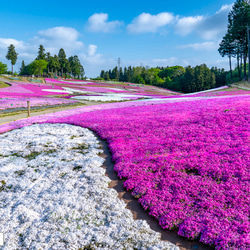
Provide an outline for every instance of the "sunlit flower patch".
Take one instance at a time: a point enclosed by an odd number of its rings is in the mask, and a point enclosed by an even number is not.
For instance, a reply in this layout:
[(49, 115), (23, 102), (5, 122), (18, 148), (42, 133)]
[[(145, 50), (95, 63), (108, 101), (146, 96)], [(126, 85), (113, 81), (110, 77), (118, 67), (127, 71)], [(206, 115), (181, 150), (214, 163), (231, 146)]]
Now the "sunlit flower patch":
[(55, 105), (66, 104), (77, 103), (77, 101), (64, 99), (58, 98), (41, 97), (27, 98), (8, 98), (4, 97), (6, 98), (0, 98), (0, 110), (10, 109), (15, 108), (26, 108), (27, 106), (27, 101), (30, 101), (30, 105), (31, 107), (44, 106)]
[(95, 131), (108, 142), (115, 165), (114, 169), (120, 177), (125, 179), (124, 186), (132, 192), (146, 210), (157, 219), (162, 227), (168, 229), (178, 229), (178, 234), (191, 239), (197, 239), (206, 244), (212, 245), (219, 249), (250, 249), (250, 223), (249, 219), (250, 209), (250, 115), (250, 96), (221, 96), (215, 97), (197, 97), (176, 98), (173, 103), (165, 99), (163, 104), (155, 104), (151, 101), (136, 102), (106, 105), (100, 105), (96, 107), (79, 109), (75, 113), (61, 112), (55, 115), (37, 117), (5, 126), (0, 126), (0, 131), (16, 128), (35, 122), (65, 123), (87, 127)]
[(124, 83), (102, 82), (94, 82), (82, 80), (75, 80), (69, 79), (71, 80), (64, 79), (60, 80), (56, 79), (45, 78), (46, 83), (53, 84), (54, 84), (61, 87), (67, 88), (69, 87), (75, 89), (75, 90), (92, 92), (101, 93), (124, 93), (138, 95), (144, 95), (150, 97), (158, 97), (160, 98), (173, 95), (177, 95), (179, 93), (165, 89), (160, 88), (153, 86), (137, 86), (136, 84)]
[(67, 93), (62, 87), (58, 86), (41, 84), (36, 83), (14, 82), (16, 83), (11, 83), (10, 87), (0, 89), (0, 97), (37, 97), (41, 96), (50, 95), (67, 94)]
[(0, 207), (0, 231), (4, 233), (4, 250), (15, 249), (125, 249), (179, 250), (179, 248), (169, 242), (161, 241), (159, 233), (154, 232), (144, 220), (133, 220), (133, 215), (126, 207), (125, 203), (117, 197), (117, 193), (114, 189), (110, 189), (108, 185), (111, 180), (105, 176), (105, 169), (101, 167), (104, 161), (99, 155), (102, 151), (97, 139), (92, 132), (84, 128), (63, 124), (39, 124), (0, 135), (0, 190), (1, 194)]
[(228, 96), (239, 95), (243, 95), (247, 94), (250, 95), (250, 91), (249, 90), (245, 90), (236, 88), (229, 88), (228, 86), (224, 86), (222, 87), (221, 87), (204, 91), (198, 92), (197, 93), (185, 94), (185, 96), (191, 96), (202, 97), (219, 96)]
[(88, 127), (97, 132), (102, 138), (107, 140), (115, 162), (115, 169), (120, 177), (126, 179), (124, 184), (126, 188), (132, 190), (133, 195), (138, 198), (143, 207), (158, 220), (162, 227), (168, 229), (178, 228), (178, 234), (193, 239), (197, 238), (206, 244), (214, 245), (219, 249), (248, 249), (250, 245), (249, 238), (249, 219), (250, 139), (249, 129), (250, 125), (250, 97), (233, 97), (228, 98), (183, 102), (179, 102), (174, 105), (170, 104), (153, 105), (103, 110), (60, 118), (51, 119), (50, 122), (63, 122)]

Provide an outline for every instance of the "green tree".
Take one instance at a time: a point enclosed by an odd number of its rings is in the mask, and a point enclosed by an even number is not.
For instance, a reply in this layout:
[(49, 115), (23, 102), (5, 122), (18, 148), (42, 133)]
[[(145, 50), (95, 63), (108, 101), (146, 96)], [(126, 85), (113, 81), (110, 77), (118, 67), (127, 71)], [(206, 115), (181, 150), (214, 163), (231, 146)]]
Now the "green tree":
[(10, 44), (9, 48), (8, 46), (8, 51), (6, 56), (6, 60), (7, 59), (11, 61), (12, 69), (12, 76), (13, 74), (13, 65), (15, 65), (17, 60), (18, 53), (16, 53), (15, 48), (16, 47), (12, 44)]
[(20, 74), (21, 74), (25, 67), (25, 64), (23, 59), (22, 62), (20, 69)]
[(133, 74), (131, 78), (131, 82), (135, 83), (139, 83), (141, 82), (140, 79), (142, 79), (145, 84), (145, 81), (142, 75), (143, 71), (143, 67), (139, 66), (136, 67), (133, 67)]
[(227, 33), (223, 38), (220, 44), (219, 43), (219, 48), (218, 50), (220, 54), (222, 57), (227, 56), (228, 56), (229, 60), (229, 64), (231, 77), (231, 83), (232, 81), (232, 65), (231, 61), (232, 57), (235, 53), (235, 46), (233, 42), (233, 38), (231, 34), (229, 33)]
[(110, 78), (114, 80), (117, 80), (118, 82), (119, 78), (119, 72), (117, 67), (116, 67), (112, 70), (111, 75), (111, 77)]
[(36, 60), (46, 60), (46, 56), (45, 49), (42, 44), (41, 46), (40, 44), (38, 52), (38, 56), (37, 56)]
[(40, 76), (44, 75), (43, 74), (43, 72), (47, 67), (48, 62), (44, 60), (35, 60), (30, 64), (33, 66), (31, 66), (33, 70), (33, 74), (35, 75), (38, 74)]
[(194, 70), (190, 65), (185, 68), (184, 79), (182, 86), (181, 91), (185, 93), (192, 92), (192, 86), (194, 86)]
[(119, 72), (119, 81), (124, 81), (124, 76), (122, 67), (120, 67)]
[(61, 75), (63, 78), (63, 72), (64, 70), (67, 66), (67, 61), (68, 61), (66, 57), (66, 54), (63, 48), (62, 48), (59, 50), (58, 57), (60, 63)]
[(124, 82), (128, 82), (128, 71), (127, 67), (124, 67), (124, 79), (123, 80)]
[(53, 59), (51, 59), (51, 66), (50, 66), (52, 70), (52, 74), (53, 72), (54, 70), (57, 77), (57, 73), (60, 68), (60, 64), (59, 59), (57, 55), (54, 55)]
[(71, 74), (72, 74), (75, 79), (77, 75), (79, 77), (77, 78), (83, 77), (84, 73), (84, 69), (80, 62), (80, 61), (77, 55), (69, 57), (68, 61), (70, 65)]
[[(247, 79), (246, 72), (248, 49), (249, 45), (248, 32), (248, 28), (250, 24), (250, 9), (249, 0), (236, 0), (236, 1), (233, 5), (231, 10), (228, 16), (228, 29), (226, 34), (223, 38), (222, 42), (220, 45), (220, 49), (223, 44), (223, 43), (228, 42), (225, 38), (226, 37), (230, 37), (230, 42), (231, 46), (233, 45), (235, 49), (232, 52), (230, 58), (233, 54), (237, 59), (238, 71), (239, 75), (241, 72), (239, 65), (239, 61), (243, 56), (244, 66), (244, 80), (246, 80)], [(232, 70), (230, 70), (231, 72), (231, 81), (232, 79)], [(238, 77), (241, 78), (241, 75)], [(250, 55), (250, 51), (249, 49), (249, 53)]]
[(132, 77), (133, 73), (132, 67), (130, 66), (128, 67), (127, 76), (127, 81), (130, 82), (131, 82)]
[(219, 69), (216, 67), (212, 67), (211, 70), (211, 72), (213, 72), (215, 76), (215, 80), (216, 82), (215, 87), (218, 87), (226, 85), (226, 77), (227, 73), (224, 68), (220, 69)]
[(105, 71), (103, 70), (101, 70), (100, 77), (104, 79)]
[(104, 75), (104, 80), (109, 81), (110, 80), (109, 73), (107, 70)]
[(145, 82), (142, 76), (141, 75), (137, 75), (134, 80), (133, 82), (138, 83), (145, 84)]
[[(45, 59), (46, 60), (48, 64), (47, 65), (47, 73), (50, 74), (50, 70), (52, 70), (53, 59), (53, 55), (52, 57), (49, 51), (48, 53), (47, 51)], [(53, 72), (52, 73), (53, 75)]]
[(161, 70), (159, 70), (158, 76), (162, 78), (166, 77), (170, 77), (172, 79), (183, 74), (185, 71), (185, 69), (181, 66), (176, 65), (178, 66), (173, 66), (165, 68), (166, 69), (159, 71)]
[(0, 74), (3, 74), (7, 72), (7, 64), (5, 64), (1, 62), (0, 63)]
[(26, 66), (25, 65), (23, 69), (20, 73), (20, 75), (37, 75), (41, 76), (43, 75), (43, 71), (47, 68), (47, 64), (49, 64), (44, 60), (36, 60), (35, 58), (35, 60)]

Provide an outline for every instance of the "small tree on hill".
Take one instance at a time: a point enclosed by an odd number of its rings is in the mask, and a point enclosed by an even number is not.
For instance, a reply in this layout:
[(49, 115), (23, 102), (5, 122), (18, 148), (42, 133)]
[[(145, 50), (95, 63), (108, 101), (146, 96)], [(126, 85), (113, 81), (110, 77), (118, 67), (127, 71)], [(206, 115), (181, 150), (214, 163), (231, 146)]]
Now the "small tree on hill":
[(6, 59), (10, 60), (12, 65), (12, 76), (13, 74), (13, 65), (15, 65), (17, 60), (18, 53), (16, 53), (15, 48), (16, 47), (12, 44), (10, 44), (9, 48), (8, 46), (8, 51), (6, 57)]
[(41, 46), (40, 44), (38, 52), (38, 56), (37, 56), (36, 60), (46, 60), (46, 56), (45, 49), (42, 44)]
[(22, 73), (25, 67), (25, 64), (23, 59), (22, 62), (20, 69), (20, 75)]
[(0, 63), (0, 74), (3, 74), (7, 72), (7, 64), (5, 64), (1, 62)]
[(66, 54), (63, 48), (62, 48), (59, 50), (58, 57), (60, 63), (61, 73), (61, 77), (63, 77), (63, 71), (67, 65), (67, 61), (68, 61), (66, 57)]
[(43, 72), (47, 67), (48, 62), (45, 61), (45, 60), (35, 60), (31, 63), (31, 67), (34, 75), (37, 74), (40, 76), (44, 75), (43, 74)]

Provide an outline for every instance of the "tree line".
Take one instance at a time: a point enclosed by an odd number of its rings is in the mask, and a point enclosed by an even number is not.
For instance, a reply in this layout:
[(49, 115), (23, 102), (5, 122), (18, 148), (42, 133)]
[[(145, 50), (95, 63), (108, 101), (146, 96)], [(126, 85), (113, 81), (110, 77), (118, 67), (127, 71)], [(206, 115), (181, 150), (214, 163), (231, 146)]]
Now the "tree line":
[(216, 67), (208, 68), (206, 64), (198, 65), (194, 67), (189, 66), (185, 67), (180, 66), (162, 67), (158, 67), (152, 68), (139, 66), (137, 67), (133, 67), (131, 66), (118, 69), (118, 67), (116, 67), (107, 71), (102, 70), (99, 79), (136, 83), (152, 85), (161, 87), (185, 93), (188, 93), (210, 89), (216, 87), (222, 86), (226, 84), (226, 79), (228, 72), (223, 69), (220, 69)]
[[(238, 0), (233, 4), (232, 9), (228, 15), (228, 24), (227, 31), (219, 45), (219, 52), (222, 57), (226, 56), (229, 58), (230, 76), (230, 81), (233, 82), (233, 78), (232, 63), (232, 57), (236, 58), (237, 62), (237, 69), (238, 75), (237, 80), (246, 80), (250, 81), (250, 76), (247, 77), (247, 57), (249, 58), (250, 52), (249, 30), (250, 26), (250, 0)], [(248, 70), (248, 74), (250, 74), (250, 70)], [(249, 63), (248, 67), (250, 67)]]
[[(60, 75), (62, 77), (66, 77), (83, 78), (85, 73), (83, 68), (77, 55), (71, 56), (67, 59), (66, 54), (63, 48), (60, 49), (58, 55), (51, 56), (51, 53), (49, 52), (46, 53), (43, 45), (39, 45), (38, 54), (34, 61), (27, 65), (26, 66), (23, 60), (22, 62), (19, 75), (28, 75), (49, 76), (51, 77)], [(8, 48), (6, 58), (11, 61), (12, 69), (12, 76), (13, 74), (13, 67), (16, 63), (18, 54), (15, 50), (15, 47), (12, 43)]]

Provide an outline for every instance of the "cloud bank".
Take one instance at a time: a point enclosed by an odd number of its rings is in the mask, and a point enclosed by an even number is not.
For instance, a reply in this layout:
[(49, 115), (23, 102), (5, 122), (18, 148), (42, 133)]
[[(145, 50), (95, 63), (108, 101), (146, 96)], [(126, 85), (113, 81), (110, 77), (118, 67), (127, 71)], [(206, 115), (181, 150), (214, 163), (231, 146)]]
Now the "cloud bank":
[(115, 20), (117, 21), (108, 21), (108, 14), (106, 13), (96, 13), (89, 17), (88, 22), (86, 27), (89, 32), (100, 32), (107, 33), (116, 32), (123, 24), (123, 22), (121, 21)]
[(157, 32), (163, 27), (172, 22), (174, 18), (173, 14), (167, 12), (163, 12), (156, 15), (152, 15), (148, 13), (143, 13), (138, 16), (132, 20), (132, 23), (127, 26), (127, 31), (130, 33), (136, 34), (137, 33), (145, 33), (150, 32), (154, 33)]
[(199, 36), (201, 38), (205, 40), (212, 40), (220, 38), (226, 31), (227, 28), (228, 14), (232, 7), (232, 5), (223, 5), (220, 10), (215, 13), (214, 15), (208, 16), (193, 16), (178, 18), (177, 22), (175, 26), (175, 30), (176, 34), (178, 34), (182, 36), (186, 36), (191, 34), (195, 34)]

